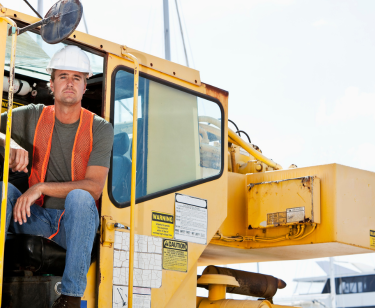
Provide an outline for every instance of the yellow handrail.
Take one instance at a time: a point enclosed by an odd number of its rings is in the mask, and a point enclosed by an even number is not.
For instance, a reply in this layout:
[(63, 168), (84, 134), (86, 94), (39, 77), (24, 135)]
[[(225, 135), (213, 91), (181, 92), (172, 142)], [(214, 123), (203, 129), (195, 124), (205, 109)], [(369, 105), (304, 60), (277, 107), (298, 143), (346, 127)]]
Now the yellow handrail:
[[(277, 170), (281, 170), (282, 168), (280, 165), (265, 156), (261, 153), (255, 149), (253, 148), (252, 144), (246, 142), (233, 131), (228, 127), (228, 137), (238, 145), (240, 146), (250, 154), (258, 160)], [(199, 116), (199, 122), (207, 122), (216, 126), (221, 129), (221, 121), (214, 118), (206, 116)]]
[(132, 308), (133, 300), (133, 278), (134, 256), (134, 246), (135, 216), (136, 182), (136, 170), (137, 148), (137, 134), (138, 112), (138, 94), (139, 72), (139, 63), (136, 57), (126, 52), (126, 48), (124, 45), (122, 52), (123, 55), (131, 59), (134, 63), (134, 82), (133, 115), (133, 121), (132, 144), (132, 164), (131, 183), (130, 218), (130, 232), (129, 267), (128, 294), (128, 307)]
[(12, 37), (11, 55), (10, 62), (9, 80), (8, 103), (7, 124), (6, 129), (5, 152), (4, 160), (3, 185), (2, 190), (1, 213), (0, 240), (0, 308), (2, 301), (3, 277), (4, 258), (5, 234), (6, 219), (7, 201), (8, 188), (9, 166), (10, 141), (11, 139), (12, 115), (14, 82), (15, 66), (16, 49), (17, 39), (16, 23), (9, 18), (4, 17), (0, 17), (0, 18), (4, 20), (11, 25)]

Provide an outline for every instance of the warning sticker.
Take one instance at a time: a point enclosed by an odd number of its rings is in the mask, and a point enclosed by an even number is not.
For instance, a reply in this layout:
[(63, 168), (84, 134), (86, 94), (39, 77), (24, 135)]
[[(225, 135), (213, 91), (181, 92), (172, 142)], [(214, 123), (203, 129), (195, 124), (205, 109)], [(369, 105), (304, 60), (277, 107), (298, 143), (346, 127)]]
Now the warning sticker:
[(375, 230), (370, 230), (370, 247), (374, 247), (375, 249)]
[(187, 272), (188, 260), (188, 242), (179, 241), (164, 239), (163, 242), (163, 270), (170, 270), (182, 272)]
[[(3, 98), (2, 100), (2, 104), (1, 113), (6, 112), (8, 107), (8, 100)], [(14, 101), (13, 102), (13, 109), (17, 108), (18, 107), (23, 106), (25, 105)]]
[(172, 239), (174, 235), (174, 216), (171, 214), (164, 213), (160, 212), (152, 211), (152, 236), (156, 236), (166, 238), (170, 238)]
[(275, 213), (271, 213), (267, 214), (267, 225), (273, 225), (286, 224), (287, 222), (287, 216), (286, 212), (277, 212)]
[(297, 222), (304, 221), (305, 215), (305, 208), (303, 207), (297, 207), (293, 208), (290, 208), (286, 210), (287, 216), (287, 223)]
[(180, 240), (202, 244), (206, 244), (207, 240), (207, 200), (188, 196), (180, 194), (175, 194), (175, 228), (174, 237), (176, 240)]

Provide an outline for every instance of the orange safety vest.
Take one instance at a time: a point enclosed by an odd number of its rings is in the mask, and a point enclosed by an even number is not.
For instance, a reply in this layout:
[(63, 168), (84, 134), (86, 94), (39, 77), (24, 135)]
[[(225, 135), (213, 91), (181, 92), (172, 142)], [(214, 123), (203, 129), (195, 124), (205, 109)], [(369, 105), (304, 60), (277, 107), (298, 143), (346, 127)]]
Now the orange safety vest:
[[(29, 179), (29, 187), (30, 187), (38, 183), (44, 183), (49, 160), (52, 141), (53, 130), (55, 121), (55, 110), (54, 106), (44, 107), (37, 124), (34, 137), (33, 148), (33, 157), (31, 173)], [(87, 166), (92, 149), (93, 139), (92, 130), (94, 114), (86, 109), (81, 108), (80, 121), (75, 138), (72, 155), (71, 164), (71, 171), (72, 181), (83, 180), (85, 177)], [(40, 206), (42, 206), (44, 201), (44, 195), (34, 202)], [(59, 225), (62, 216), (62, 214), (59, 221)], [(57, 234), (58, 230), (52, 237)]]

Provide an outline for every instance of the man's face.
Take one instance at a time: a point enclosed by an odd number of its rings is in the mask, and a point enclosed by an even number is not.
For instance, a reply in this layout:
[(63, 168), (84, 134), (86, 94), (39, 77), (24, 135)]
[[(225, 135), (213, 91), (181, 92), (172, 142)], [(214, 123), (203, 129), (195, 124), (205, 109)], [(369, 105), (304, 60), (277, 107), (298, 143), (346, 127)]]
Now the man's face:
[(81, 102), (84, 93), (86, 89), (86, 85), (85, 80), (87, 74), (79, 72), (74, 71), (62, 70), (55, 70), (55, 80), (50, 82), (50, 86), (55, 98), (55, 102), (60, 103), (67, 106), (71, 106)]

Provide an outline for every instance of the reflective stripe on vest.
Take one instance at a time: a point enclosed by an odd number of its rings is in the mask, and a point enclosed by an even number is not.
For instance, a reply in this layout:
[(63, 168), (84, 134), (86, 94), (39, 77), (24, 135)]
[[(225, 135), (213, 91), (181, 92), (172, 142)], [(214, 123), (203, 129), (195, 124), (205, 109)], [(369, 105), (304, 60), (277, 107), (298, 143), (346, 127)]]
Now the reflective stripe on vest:
[[(54, 106), (48, 106), (43, 108), (43, 110), (37, 124), (34, 137), (33, 148), (33, 157), (31, 173), (29, 179), (29, 187), (39, 183), (43, 183), (45, 180), (51, 148), (53, 131), (55, 120), (55, 110)], [(85, 177), (87, 166), (92, 148), (93, 140), (92, 129), (94, 114), (83, 108), (81, 108), (80, 120), (73, 147), (71, 166), (71, 176), (73, 181), (83, 180)], [(35, 203), (42, 207), (44, 200), (44, 195), (42, 195)]]

